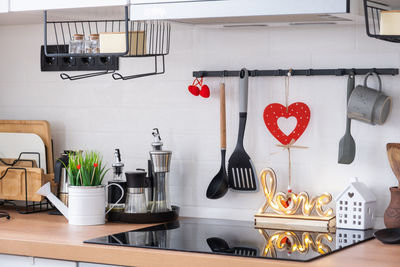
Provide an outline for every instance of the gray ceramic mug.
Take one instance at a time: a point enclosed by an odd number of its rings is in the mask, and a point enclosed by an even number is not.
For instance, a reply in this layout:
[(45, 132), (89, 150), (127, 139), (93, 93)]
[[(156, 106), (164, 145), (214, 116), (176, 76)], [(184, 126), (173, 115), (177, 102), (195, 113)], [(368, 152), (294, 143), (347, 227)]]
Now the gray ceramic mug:
[[(374, 72), (369, 72), (366, 76), (364, 80), (364, 85), (359, 85), (355, 87), (350, 96), (348, 103), (348, 111), (347, 109), (348, 118), (357, 120), (374, 125), (376, 124), (381, 125), (385, 122), (391, 110), (392, 102), (391, 97), (387, 96), (382, 93), (382, 83), (380, 78), (378, 74)], [(379, 82), (379, 89), (377, 90), (368, 87), (367, 84), (368, 76), (375, 75)]]

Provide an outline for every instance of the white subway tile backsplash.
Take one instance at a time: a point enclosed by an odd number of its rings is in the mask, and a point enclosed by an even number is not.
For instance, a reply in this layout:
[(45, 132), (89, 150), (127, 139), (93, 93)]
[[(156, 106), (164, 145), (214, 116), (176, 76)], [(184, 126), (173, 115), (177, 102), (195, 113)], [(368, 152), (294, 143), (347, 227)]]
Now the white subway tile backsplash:
[[(377, 67), (398, 67), (400, 63), (400, 46), (366, 37), (363, 26), (309, 26), (226, 29), (173, 24), (170, 55), (166, 56), (166, 74), (127, 81), (114, 81), (109, 75), (71, 82), (60, 80), (59, 73), (40, 72), (39, 49), (42, 42), (42, 25), (6, 26), (0, 28), (0, 34), (13, 41), (0, 43), (0, 51), (4, 64), (0, 64), (0, 119), (44, 119), (50, 121), (56, 157), (63, 149), (94, 149), (103, 153), (105, 162), (111, 166), (114, 148), (120, 148), (126, 171), (146, 167), (152, 140), (151, 129), (159, 127), (166, 149), (173, 150), (170, 181), (171, 203), (181, 206), (181, 215), (252, 220), (252, 216), (264, 202), (262, 190), (255, 193), (245, 193), (230, 191), (221, 200), (210, 200), (205, 197), (207, 186), (220, 167), (219, 104), (219, 83), (224, 80), (226, 87), (228, 160), (236, 144), (238, 131), (238, 80), (234, 78), (206, 78), (205, 83), (210, 87), (211, 95), (209, 99), (191, 95), (186, 87), (193, 82), (192, 70), (237, 70), (241, 68), (258, 69)], [(382, 215), (389, 201), (389, 187), (396, 183), (387, 159), (385, 147), (386, 142), (396, 142), (400, 139), (398, 114), (400, 95), (398, 91), (399, 77), (382, 77), (385, 93), (393, 97), (393, 111), (385, 125), (373, 126), (357, 122), (352, 122), (352, 133), (357, 145), (356, 157), (352, 165), (337, 165), (338, 144), (345, 131), (347, 77), (294, 77), (290, 79), (289, 103), (304, 101), (311, 109), (310, 125), (296, 144), (309, 148), (291, 150), (293, 186), (294, 191), (308, 191), (312, 196), (328, 191), (335, 196), (347, 186), (351, 177), (356, 176), (370, 187), (378, 198), (378, 215)], [(272, 167), (277, 173), (279, 190), (286, 191), (288, 176), (288, 153), (277, 146), (278, 141), (270, 135), (263, 121), (263, 110), (269, 104), (275, 102), (285, 104), (285, 82), (283, 77), (250, 78), (248, 116), (244, 144), (259, 173), (263, 168)], [(149, 70), (154, 62), (150, 59), (121, 59), (119, 72), (124, 75), (136, 74)], [(377, 82), (371, 79), (369, 85), (376, 88)], [(356, 84), (362, 84), (362, 77), (357, 77)], [(26, 46), (27, 37), (31, 45)]]

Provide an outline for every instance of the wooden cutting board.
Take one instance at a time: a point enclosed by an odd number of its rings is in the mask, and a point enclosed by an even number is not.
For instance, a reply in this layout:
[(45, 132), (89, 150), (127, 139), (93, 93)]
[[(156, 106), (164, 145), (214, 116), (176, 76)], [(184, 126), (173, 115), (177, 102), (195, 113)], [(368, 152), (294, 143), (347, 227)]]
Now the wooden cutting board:
[[(38, 167), (36, 163), (36, 161), (31, 162), (27, 161), (19, 161), (13, 166), (16, 167), (32, 167), (36, 168)], [(16, 159), (14, 158), (2, 158), (0, 159), (6, 163), (6, 164), (3, 164), (0, 160), (0, 166), (9, 167), (7, 164), (12, 164)], [(33, 167), (32, 165), (33, 162)]]
[(33, 133), (38, 135), (43, 141), (45, 145), (46, 152), (47, 158), (46, 160), (47, 164), (47, 173), (51, 174), (54, 173), (54, 167), (53, 156), (51, 135), (49, 122), (44, 120), (0, 120), (0, 132), (17, 133)]
[[(9, 170), (4, 178), (0, 180), (0, 199), (11, 200), (25, 200), (25, 171), (17, 169), (8, 169), (8, 167), (0, 166), (0, 178), (4, 175), (7, 169)], [(27, 171), (27, 189), (28, 201), (42, 201), (44, 197), (37, 194), (36, 195), (36, 191), (44, 184), (52, 180), (54, 175), (45, 175), (42, 168), (30, 168), (24, 167)]]
[[(46, 153), (45, 146), (41, 138), (37, 134), (29, 133), (4, 133), (0, 132), (0, 158), (17, 158), (26, 159), (35, 160), (40, 167), (44, 169), (44, 173), (47, 173)], [(27, 152), (27, 154), (22, 154), (20, 157), (20, 152)], [(38, 154), (28, 154), (30, 153), (40, 153)]]

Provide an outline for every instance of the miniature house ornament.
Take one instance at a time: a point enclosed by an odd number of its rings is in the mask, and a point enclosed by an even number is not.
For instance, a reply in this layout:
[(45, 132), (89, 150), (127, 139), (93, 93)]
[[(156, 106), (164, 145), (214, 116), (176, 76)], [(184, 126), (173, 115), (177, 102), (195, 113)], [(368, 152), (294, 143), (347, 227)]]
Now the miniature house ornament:
[(336, 225), (338, 228), (357, 229), (363, 230), (371, 228), (374, 226), (374, 216), (376, 205), (376, 199), (372, 192), (368, 189), (366, 185), (360, 182), (355, 178), (353, 182), (336, 198)]

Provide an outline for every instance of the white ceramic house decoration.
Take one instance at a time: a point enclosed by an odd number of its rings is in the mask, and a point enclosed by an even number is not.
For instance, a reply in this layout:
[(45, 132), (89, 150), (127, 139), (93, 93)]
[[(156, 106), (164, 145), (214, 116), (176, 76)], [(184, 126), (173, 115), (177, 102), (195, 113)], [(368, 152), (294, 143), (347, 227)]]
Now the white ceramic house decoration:
[(355, 181), (350, 184), (336, 199), (336, 224), (337, 228), (358, 229), (362, 230), (372, 228), (374, 225), (374, 214), (376, 206), (376, 199), (372, 192), (368, 189), (366, 185), (360, 182), (355, 177)]

